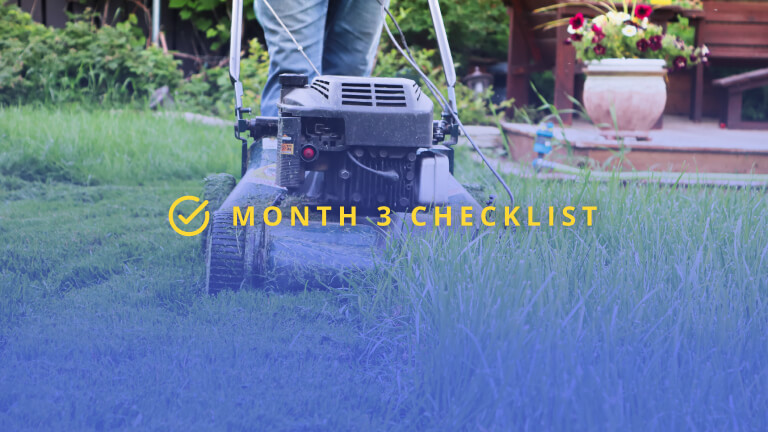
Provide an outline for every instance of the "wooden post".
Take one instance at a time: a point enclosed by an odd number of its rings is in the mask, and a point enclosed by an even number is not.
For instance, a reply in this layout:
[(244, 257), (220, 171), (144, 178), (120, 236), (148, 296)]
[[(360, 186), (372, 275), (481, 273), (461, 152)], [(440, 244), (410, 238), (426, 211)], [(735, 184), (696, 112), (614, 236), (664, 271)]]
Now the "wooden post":
[(43, 4), (44, 0), (20, 0), (19, 5), (22, 10), (30, 14), (33, 20), (39, 23), (44, 23), (44, 13), (43, 15), (44, 6)]
[(61, 28), (65, 27), (68, 18), (66, 14), (68, 5), (68, 0), (46, 0), (45, 15), (45, 24), (52, 27)]
[[(702, 118), (703, 95), (704, 73), (704, 67), (700, 62), (695, 68), (692, 73), (690, 117), (694, 122), (701, 122)], [(694, 21), (695, 39), (695, 46), (701, 46), (702, 42), (702, 19), (691, 19)]]
[(738, 89), (732, 88), (728, 90), (727, 115), (726, 124), (728, 128), (740, 128), (742, 120), (741, 116), (742, 98), (742, 92)]
[[(556, 34), (555, 77), (554, 104), (558, 110), (569, 110), (573, 108), (573, 103), (569, 100), (568, 96), (573, 96), (575, 89), (575, 49), (570, 45), (565, 45), (565, 41), (568, 35), (566, 26), (558, 26)], [(565, 113), (560, 115), (564, 124), (568, 125), (572, 124), (572, 113)], [(557, 14), (558, 19), (563, 18), (563, 9), (559, 8)]]
[[(528, 50), (524, 41), (522, 28), (516, 22), (516, 13), (513, 7), (507, 7), (509, 19), (509, 36), (507, 66), (506, 94), (506, 98), (515, 100), (514, 106), (521, 107), (528, 104), (528, 89), (529, 84), (528, 65), (529, 59), (528, 54)], [(508, 115), (512, 114), (508, 110)]]

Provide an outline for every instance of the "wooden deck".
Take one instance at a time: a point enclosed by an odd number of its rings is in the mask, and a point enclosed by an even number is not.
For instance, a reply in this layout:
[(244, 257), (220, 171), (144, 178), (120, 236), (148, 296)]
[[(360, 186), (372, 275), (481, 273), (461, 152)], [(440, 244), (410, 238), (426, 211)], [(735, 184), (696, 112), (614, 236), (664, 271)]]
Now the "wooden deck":
[[(560, 145), (548, 159), (574, 166), (586, 163), (609, 164), (618, 165), (622, 149), (627, 150), (624, 155), (623, 168), (641, 171), (705, 172), (709, 173), (768, 174), (768, 132), (764, 131), (721, 129), (716, 121), (711, 120), (696, 124), (683, 117), (664, 116), (664, 129), (651, 131), (649, 141), (636, 141), (628, 138), (621, 142), (603, 138), (594, 126), (582, 121), (576, 121), (563, 131), (556, 128), (555, 135), (562, 143), (568, 142), (572, 150), (570, 155), (566, 144)], [(512, 143), (511, 155), (514, 160), (528, 163), (538, 156), (533, 151), (533, 142), (538, 126), (518, 123), (503, 123), (504, 128)]]

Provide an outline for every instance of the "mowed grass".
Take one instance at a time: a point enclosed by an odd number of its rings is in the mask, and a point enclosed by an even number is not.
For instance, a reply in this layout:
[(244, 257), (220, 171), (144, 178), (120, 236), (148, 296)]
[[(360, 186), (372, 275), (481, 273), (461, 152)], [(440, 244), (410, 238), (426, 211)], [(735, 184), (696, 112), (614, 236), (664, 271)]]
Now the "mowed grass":
[(376, 371), (360, 368), (355, 360), (363, 354), (366, 344), (356, 336), (354, 322), (327, 292), (274, 296), (259, 292), (243, 292), (210, 298), (201, 295), (203, 268), (198, 242), (178, 236), (167, 228), (167, 206), (177, 196), (199, 190), (198, 182), (139, 188), (112, 187), (28, 186), (37, 198), (14, 200), (27, 189), (6, 193), (0, 214), (2, 246), (0, 257), (0, 291), (3, 298), (3, 328), (0, 338), (0, 430), (103, 430), (129, 428), (175, 430), (246, 429), (259, 424), (281, 429), (329, 428), (352, 429), (370, 424), (357, 407), (381, 404), (381, 387), (368, 375)]
[(224, 128), (200, 125), (147, 112), (95, 110), (91, 107), (70, 106), (63, 110), (22, 108), (7, 108), (0, 111), (0, 175), (12, 176), (29, 181), (60, 181), (83, 185), (114, 184), (137, 185), (160, 180), (172, 181), (198, 179), (211, 172), (236, 172), (239, 168), (239, 149), (237, 141), (232, 138), (232, 131)]
[[(97, 430), (112, 429), (211, 430), (768, 430), (768, 205), (765, 191), (692, 187), (685, 189), (606, 182), (550, 182), (510, 178), (523, 221), (529, 205), (534, 207), (542, 228), (482, 229), (475, 238), (457, 234), (406, 239), (404, 248), (391, 248), (389, 265), (351, 282), (347, 289), (298, 293), (246, 291), (210, 297), (201, 294), (204, 267), (197, 240), (176, 236), (167, 225), (167, 208), (177, 196), (200, 193), (202, 176), (217, 171), (236, 173), (238, 149), (229, 128), (204, 127), (133, 112), (81, 112), (15, 109), (0, 112), (0, 430)], [(588, 227), (581, 211), (574, 227), (546, 227), (545, 206), (598, 206), (594, 226)], [(458, 166), (462, 180), (494, 187), (488, 175), (460, 151)], [(33, 171), (13, 160), (40, 163)]]

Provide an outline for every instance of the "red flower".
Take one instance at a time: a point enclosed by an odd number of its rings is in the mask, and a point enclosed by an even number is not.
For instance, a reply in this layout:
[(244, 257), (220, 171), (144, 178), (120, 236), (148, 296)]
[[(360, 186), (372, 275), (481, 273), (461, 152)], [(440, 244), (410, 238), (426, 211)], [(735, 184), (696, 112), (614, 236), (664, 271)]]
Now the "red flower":
[(641, 52), (646, 52), (649, 47), (650, 43), (647, 39), (643, 38), (643, 39), (638, 40), (636, 44), (637, 49)]
[(593, 38), (592, 43), (596, 44), (603, 40), (606, 36), (601, 27), (593, 23), (592, 27), (592, 31), (593, 31), (595, 35)]
[(652, 11), (652, 7), (650, 5), (640, 4), (636, 6), (635, 11), (635, 17), (636, 17), (642, 20), (642, 19), (647, 18), (651, 15)]
[(583, 38), (582, 34), (574, 34), (570, 36), (570, 39), (573, 41), (581, 41)]
[(570, 18), (569, 23), (574, 30), (576, 30), (582, 27), (584, 23), (584, 17), (582, 13), (577, 13), (574, 17)]
[(650, 47), (652, 51), (657, 51), (661, 49), (662, 47), (662, 43), (663, 37), (660, 35), (654, 35), (656, 36), (651, 36), (649, 40), (650, 44)]
[(689, 58), (691, 60), (689, 61), (693, 63), (697, 62), (698, 58), (695, 54), (691, 54)]
[(600, 56), (605, 54), (606, 52), (606, 48), (603, 46), (599, 44), (597, 44), (593, 49), (596, 55)]
[(687, 62), (686, 58), (682, 56), (677, 56), (679, 57), (676, 57), (673, 63), (674, 66), (676, 70), (681, 70), (686, 68), (687, 66)]

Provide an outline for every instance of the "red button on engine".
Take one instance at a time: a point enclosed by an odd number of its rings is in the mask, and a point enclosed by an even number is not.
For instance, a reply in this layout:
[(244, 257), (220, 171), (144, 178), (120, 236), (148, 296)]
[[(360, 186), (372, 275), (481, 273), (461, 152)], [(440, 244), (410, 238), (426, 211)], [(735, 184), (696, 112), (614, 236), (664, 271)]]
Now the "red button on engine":
[(302, 155), (304, 159), (309, 160), (313, 159), (315, 155), (315, 150), (311, 147), (307, 147), (302, 150)]

